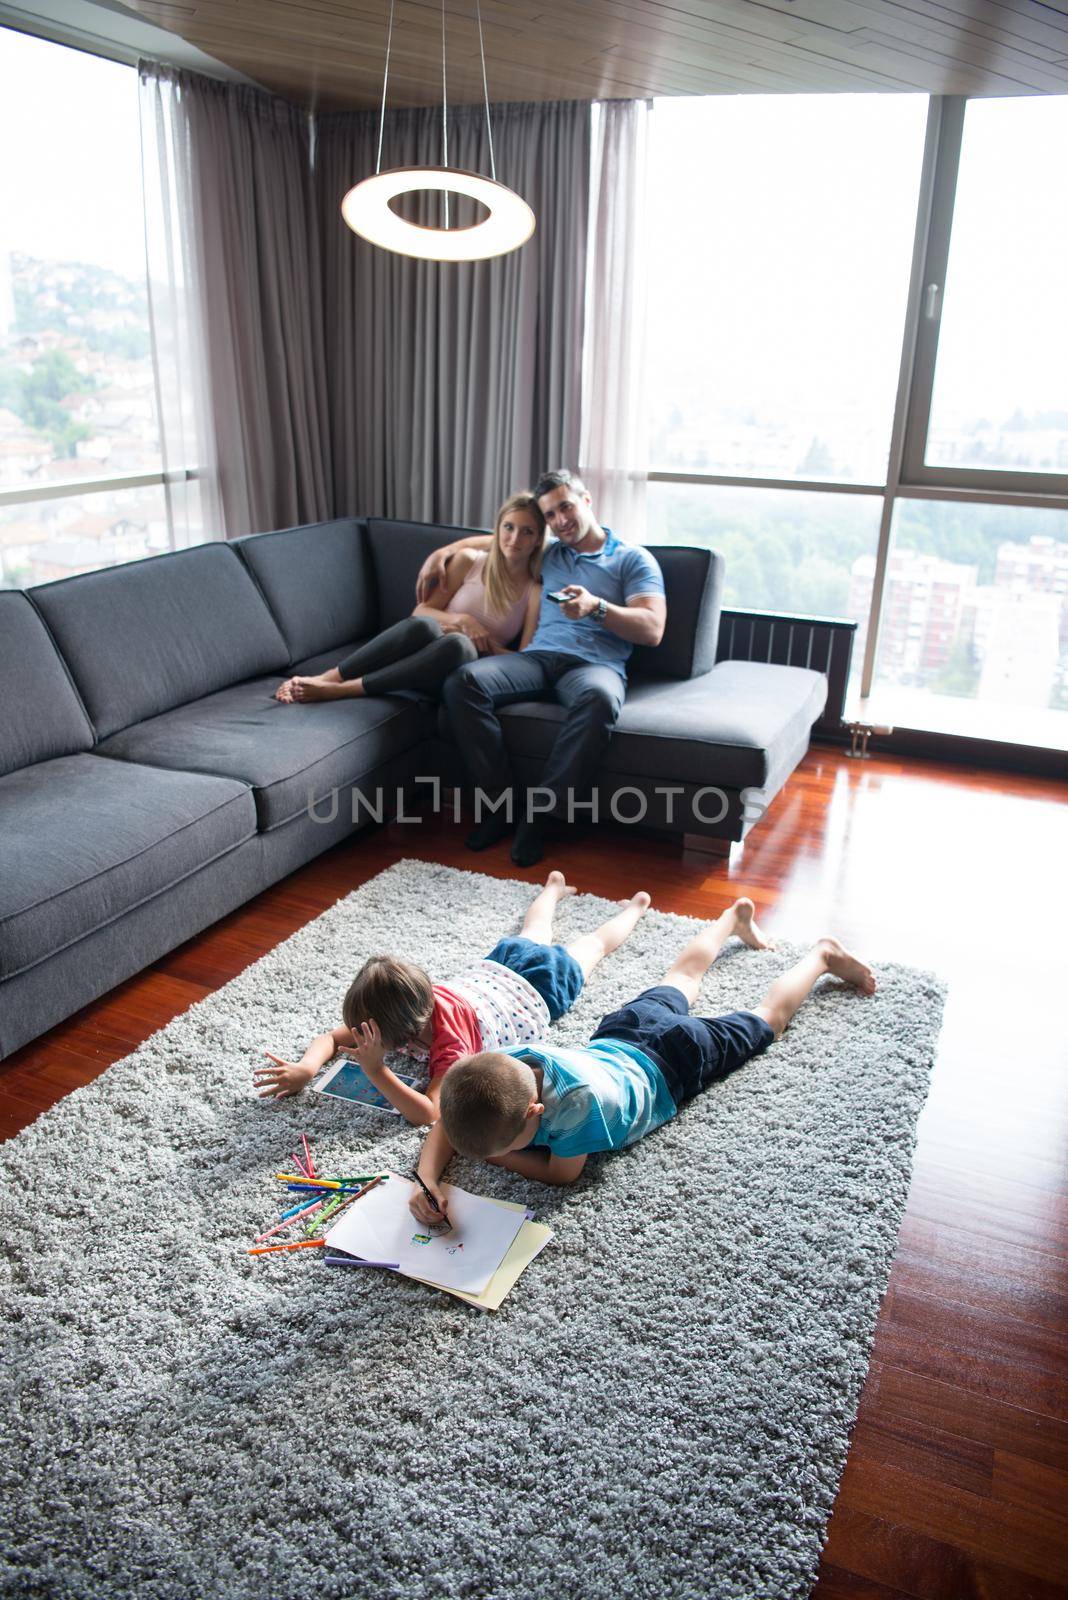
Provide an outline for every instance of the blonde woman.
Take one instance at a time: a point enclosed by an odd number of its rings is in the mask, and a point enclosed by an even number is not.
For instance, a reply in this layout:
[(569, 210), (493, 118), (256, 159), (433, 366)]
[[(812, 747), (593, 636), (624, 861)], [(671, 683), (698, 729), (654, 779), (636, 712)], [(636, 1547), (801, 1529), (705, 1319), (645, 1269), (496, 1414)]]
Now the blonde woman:
[(452, 558), (443, 579), (412, 615), (363, 644), (336, 667), (316, 676), (291, 678), (282, 683), (274, 697), (285, 704), (350, 697), (378, 696), (402, 690), (436, 693), (452, 671), (482, 655), (509, 654), (516, 639), (521, 650), (534, 634), (540, 607), (540, 569), (545, 540), (545, 520), (533, 496), (523, 491), (508, 498), (498, 511), (489, 550), (460, 549)]

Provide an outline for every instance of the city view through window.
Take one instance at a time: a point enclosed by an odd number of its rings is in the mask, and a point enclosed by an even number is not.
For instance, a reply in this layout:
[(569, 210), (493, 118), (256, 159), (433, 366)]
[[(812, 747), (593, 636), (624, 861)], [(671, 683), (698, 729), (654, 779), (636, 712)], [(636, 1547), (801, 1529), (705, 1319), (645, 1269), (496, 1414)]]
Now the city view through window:
[[(886, 481), (914, 231), (927, 101), (917, 96), (747, 97), (656, 101), (650, 145), (650, 392), (653, 471), (880, 485)], [(1068, 98), (969, 102), (946, 289), (928, 460), (935, 464), (1068, 472), (1068, 191), (1061, 170), (1068, 141)], [(895, 724), (1068, 748), (1068, 511), (902, 498), (896, 503), (870, 715)], [(649, 485), (649, 539), (712, 546), (726, 557), (726, 604), (756, 610), (850, 618), (858, 623), (852, 683), (855, 702), (869, 623), (881, 497), (655, 481)]]
[[(6, 30), (0, 36), (0, 147), (3, 151), (5, 204), (0, 219), (0, 489), (44, 488), (121, 474), (160, 472), (161, 460), (146, 289), (136, 70)], [(44, 498), (0, 507), (0, 585), (17, 588), (154, 553), (170, 547), (163, 488), (154, 485)]]

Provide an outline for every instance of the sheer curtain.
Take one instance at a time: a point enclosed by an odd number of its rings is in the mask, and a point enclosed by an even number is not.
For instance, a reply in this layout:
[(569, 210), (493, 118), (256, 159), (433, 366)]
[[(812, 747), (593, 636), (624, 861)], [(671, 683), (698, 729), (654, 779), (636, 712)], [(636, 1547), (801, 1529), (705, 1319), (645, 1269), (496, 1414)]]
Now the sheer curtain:
[(218, 451), (211, 408), (199, 253), (193, 247), (189, 222), (193, 212), (187, 121), (177, 110), (178, 89), (173, 77), (143, 62), (139, 68), (142, 167), (148, 292), (156, 395), (171, 542), (176, 549), (221, 535), (225, 529), (219, 492)]
[[(565, 102), (491, 106), (497, 176), (528, 199), (538, 220), (534, 237), (520, 250), (488, 262), (443, 264), (420, 262), (371, 247), (342, 223), (339, 204), (348, 188), (375, 170), (379, 121), (377, 113), (333, 113), (317, 119), (316, 175), (322, 223), (336, 511), (485, 525), (507, 493), (530, 485), (541, 469), (575, 462), (578, 452), (589, 185), (590, 103)], [(442, 110), (429, 108), (387, 113), (381, 166), (440, 165)], [(449, 112), (449, 164), (488, 175), (490, 167), (484, 111), (481, 106), (461, 106)], [(439, 221), (414, 211), (410, 220)]]
[(331, 514), (321, 266), (311, 169), (311, 130), (308, 117), (287, 102), (254, 89), (144, 62), (140, 66), (143, 155), (149, 223), (150, 292), (167, 466), (196, 457), (206, 534), (236, 535), (316, 520)]
[(649, 432), (646, 395), (646, 306), (647, 302), (646, 179), (649, 101), (605, 101), (594, 106), (585, 322), (582, 374), (582, 426), (579, 462), (598, 520), (632, 543), (645, 539)]

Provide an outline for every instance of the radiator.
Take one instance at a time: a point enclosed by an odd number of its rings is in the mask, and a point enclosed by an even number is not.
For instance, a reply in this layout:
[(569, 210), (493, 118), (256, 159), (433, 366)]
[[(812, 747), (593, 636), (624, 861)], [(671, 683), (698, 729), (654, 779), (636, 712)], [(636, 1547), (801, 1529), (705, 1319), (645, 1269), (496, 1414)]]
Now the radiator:
[(745, 660), (803, 667), (824, 673), (828, 679), (828, 698), (823, 712), (813, 728), (813, 734), (841, 734), (857, 624), (847, 620), (796, 617), (745, 610), (723, 609), (717, 643), (717, 660)]

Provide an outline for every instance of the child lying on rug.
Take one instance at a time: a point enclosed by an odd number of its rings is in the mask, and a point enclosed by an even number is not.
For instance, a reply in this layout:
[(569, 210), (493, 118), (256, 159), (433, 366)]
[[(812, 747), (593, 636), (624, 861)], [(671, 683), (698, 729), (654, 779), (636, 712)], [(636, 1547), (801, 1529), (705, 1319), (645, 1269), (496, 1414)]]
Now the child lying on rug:
[[(257, 1068), (253, 1082), (263, 1098), (297, 1094), (343, 1046), (351, 1051), (370, 1081), (409, 1122), (426, 1125), (436, 1121), (442, 1077), (458, 1058), (487, 1051), (507, 1051), (546, 1038), (550, 1024), (572, 1008), (587, 978), (601, 960), (621, 946), (651, 904), (648, 893), (636, 892), (621, 912), (601, 926), (564, 946), (552, 943), (552, 917), (560, 900), (576, 892), (556, 870), (528, 908), (520, 935), (501, 938), (489, 955), (441, 985), (433, 984), (422, 969), (391, 957), (373, 957), (363, 965), (347, 992), (342, 1006), (343, 1026), (315, 1037), (296, 1064), (265, 1051), (273, 1066)], [(387, 1050), (405, 1050), (428, 1055), (429, 1083), (425, 1094), (406, 1084), (384, 1063)]]
[(589, 1154), (626, 1147), (672, 1118), (683, 1103), (763, 1051), (778, 1038), (819, 979), (828, 972), (870, 995), (877, 987), (871, 970), (829, 936), (819, 940), (802, 960), (776, 980), (756, 1008), (705, 1019), (688, 1015), (702, 978), (731, 934), (756, 950), (770, 948), (753, 919), (753, 902), (743, 897), (685, 947), (659, 985), (644, 991), (628, 1004), (604, 1017), (585, 1048), (540, 1044), (512, 1054), (485, 1052), (471, 1055), (454, 1066), (441, 1088), (441, 1119), (426, 1138), (417, 1171), (441, 1210), (435, 1213), (421, 1188), (413, 1190), (409, 1207), (422, 1224), (440, 1223), (448, 1205), (438, 1181), (454, 1151), (480, 1157), (530, 1178), (557, 1185), (576, 1181)]

